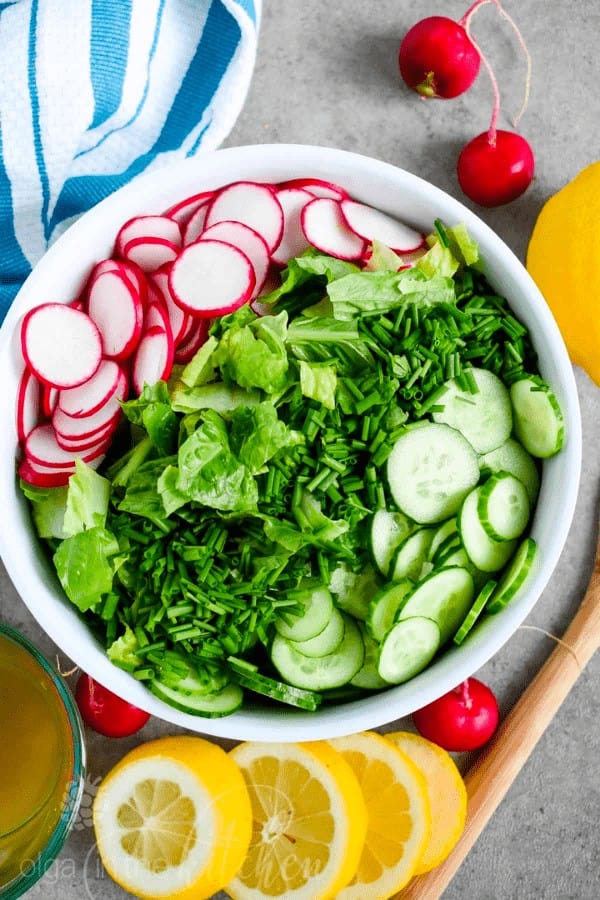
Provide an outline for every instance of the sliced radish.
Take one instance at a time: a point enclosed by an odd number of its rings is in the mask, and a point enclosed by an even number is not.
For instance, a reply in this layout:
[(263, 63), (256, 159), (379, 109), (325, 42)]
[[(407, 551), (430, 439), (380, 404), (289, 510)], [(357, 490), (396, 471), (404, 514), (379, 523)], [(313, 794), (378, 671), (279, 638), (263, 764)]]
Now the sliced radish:
[(308, 242), (301, 225), (301, 213), (306, 204), (315, 198), (308, 190), (293, 187), (279, 190), (277, 196), (282, 208), (284, 216), (284, 227), (281, 241), (272, 255), (273, 262), (279, 265), (286, 265), (289, 259), (300, 255), (308, 247)]
[(80, 452), (86, 450), (91, 450), (99, 448), (101, 453), (106, 449), (120, 421), (119, 417), (115, 417), (105, 428), (88, 437), (74, 438), (68, 438), (55, 431), (56, 440), (59, 446), (63, 449), (70, 452)]
[(191, 316), (178, 305), (173, 298), (169, 286), (169, 274), (170, 266), (162, 268), (153, 274), (152, 279), (152, 284), (161, 296), (166, 308), (170, 324), (175, 346), (177, 346), (191, 329), (193, 321)]
[(304, 189), (311, 193), (314, 197), (341, 200), (348, 198), (349, 194), (345, 189), (331, 182), (316, 178), (295, 178), (279, 184), (279, 188), (284, 189), (291, 188)]
[(184, 199), (168, 209), (164, 215), (169, 217), (178, 222), (181, 226), (185, 226), (197, 209), (213, 197), (215, 193), (213, 190), (208, 190), (193, 195)]
[(21, 343), (23, 355), (28, 366), (40, 381), (56, 388), (69, 388), (82, 383), (92, 376), (99, 366), (102, 358), (102, 343), (99, 331), (92, 319), (85, 312), (61, 303), (44, 303), (28, 312), (24, 317), (21, 328)]
[(184, 229), (183, 244), (185, 246), (195, 242), (200, 236), (204, 229), (211, 200), (210, 199), (203, 202), (189, 219)]
[(145, 302), (146, 292), (146, 284), (144, 274), (139, 267), (128, 262), (110, 258), (99, 261), (93, 268), (88, 279), (87, 285), (87, 291), (94, 282), (98, 276), (107, 272), (118, 272), (128, 280), (139, 295), (143, 304)]
[(425, 241), (425, 236), (390, 216), (374, 208), (353, 200), (342, 200), (341, 205), (342, 214), (347, 225), (353, 232), (370, 243), (374, 240), (379, 241), (396, 252), (410, 252), (422, 247)]
[(50, 468), (64, 468), (74, 465), (75, 459), (79, 458), (84, 462), (94, 459), (102, 450), (98, 451), (96, 447), (78, 452), (65, 450), (59, 446), (54, 429), (51, 424), (45, 423), (36, 427), (28, 436), (24, 446), (25, 454), (29, 460), (39, 466)]
[(145, 384), (152, 386), (159, 381), (168, 379), (171, 373), (174, 356), (174, 348), (172, 339), (166, 331), (158, 326), (154, 326), (144, 333), (136, 351), (132, 368), (132, 384), (137, 395), (141, 395)]
[(40, 384), (33, 373), (27, 367), (23, 373), (19, 384), (17, 400), (17, 433), (19, 442), (24, 442), (28, 435), (38, 423), (41, 409), (41, 391)]
[(263, 237), (249, 226), (237, 221), (222, 221), (206, 228), (199, 240), (213, 239), (228, 243), (238, 248), (248, 257), (254, 269), (255, 277), (255, 282), (254, 294), (258, 293), (264, 283), (268, 273), (270, 262), (269, 249)]
[(41, 403), (43, 415), (48, 418), (51, 417), (58, 403), (59, 389), (47, 385), (43, 385), (41, 395)]
[(264, 284), (257, 298), (258, 299), (268, 295), (281, 286), (281, 270), (278, 268), (272, 267), (268, 274)]
[(230, 244), (219, 241), (206, 239), (185, 247), (172, 267), (169, 276), (169, 286), (175, 301), (194, 315), (205, 318), (228, 314), (241, 306), (252, 297), (255, 284), (254, 268), (246, 255), (238, 248)]
[(174, 362), (183, 365), (188, 363), (194, 356), (207, 339), (210, 324), (208, 319), (195, 319), (191, 317), (194, 326), (192, 331), (185, 341), (180, 344), (176, 349), (174, 357)]
[(137, 216), (130, 219), (119, 229), (115, 243), (115, 249), (119, 255), (127, 258), (126, 247), (131, 240), (142, 238), (158, 238), (176, 246), (181, 246), (181, 228), (178, 222), (167, 216), (147, 215), (145, 216)]
[(218, 222), (234, 220), (241, 222), (252, 228), (262, 236), (271, 252), (278, 246), (283, 230), (283, 212), (272, 187), (263, 183), (240, 181), (231, 184), (221, 189), (210, 204), (206, 220), (206, 228)]
[(74, 465), (61, 469), (54, 468), (40, 467), (26, 457), (19, 463), (17, 474), (23, 481), (34, 486), (44, 488), (51, 488), (64, 486), (68, 483), (70, 476), (76, 470)]
[(154, 327), (158, 327), (167, 332), (173, 341), (172, 331), (165, 303), (161, 301), (150, 302), (146, 309), (144, 317), (144, 333)]
[(88, 381), (77, 387), (60, 391), (58, 397), (58, 407), (69, 416), (76, 418), (90, 416), (99, 410), (109, 399), (115, 393), (121, 372), (120, 368), (116, 362), (105, 358), (100, 365), (97, 371)]
[(124, 247), (123, 254), (127, 260), (136, 264), (146, 273), (152, 273), (162, 266), (173, 261), (177, 256), (180, 250), (179, 246), (165, 239), (157, 237), (140, 237), (131, 239)]
[(340, 202), (332, 199), (322, 198), (317, 198), (308, 203), (302, 210), (301, 217), (302, 228), (308, 241), (321, 251), (335, 257), (346, 260), (356, 260), (361, 258), (365, 250), (366, 244), (365, 240), (349, 229), (342, 214)]
[(134, 350), (140, 337), (143, 320), (143, 305), (139, 294), (130, 281), (118, 270), (103, 272), (91, 283), (88, 294), (88, 311), (91, 318), (96, 324), (101, 335), (104, 356), (120, 360), (127, 358)]
[(73, 417), (68, 415), (57, 407), (52, 418), (52, 424), (55, 430), (64, 437), (71, 440), (78, 440), (96, 435), (121, 415), (120, 401), (126, 400), (128, 393), (128, 378), (121, 369), (117, 384), (113, 392), (100, 408), (95, 412), (87, 416)]

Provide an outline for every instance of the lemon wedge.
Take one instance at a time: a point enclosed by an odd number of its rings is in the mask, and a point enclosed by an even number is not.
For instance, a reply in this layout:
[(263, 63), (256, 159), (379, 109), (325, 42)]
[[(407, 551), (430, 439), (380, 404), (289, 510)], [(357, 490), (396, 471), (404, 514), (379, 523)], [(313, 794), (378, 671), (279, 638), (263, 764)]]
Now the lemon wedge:
[(425, 778), (411, 759), (390, 741), (373, 732), (364, 732), (332, 740), (331, 744), (340, 752), (356, 774), (367, 806), (368, 820), (366, 839), (356, 874), (350, 883), (336, 895), (342, 900), (385, 900), (401, 890), (415, 873), (429, 840), (431, 829), (431, 818)]
[(99, 787), (93, 806), (93, 821), (99, 854), (108, 873), (122, 888), (141, 898), (169, 898), (173, 900), (199, 900), (210, 897), (230, 880), (242, 864), (249, 845), (251, 833), (251, 806), (244, 780), (236, 764), (222, 748), (199, 737), (175, 736), (160, 738), (133, 749), (110, 771)]
[(248, 742), (234, 747), (230, 754), (243, 771), (252, 804), (253, 830), (249, 852), (239, 872), (226, 888), (233, 900), (257, 900), (274, 896), (288, 900), (330, 900), (354, 876), (361, 855), (367, 824), (366, 810), (358, 782), (348, 763), (326, 742), (291, 744)]
[(431, 834), (423, 855), (416, 869), (415, 874), (425, 873), (441, 863), (449, 854), (464, 830), (467, 808), (467, 794), (464, 782), (454, 761), (447, 751), (419, 735), (408, 732), (394, 732), (385, 734), (385, 738), (401, 749), (411, 759), (424, 775), (431, 812), (432, 824)]

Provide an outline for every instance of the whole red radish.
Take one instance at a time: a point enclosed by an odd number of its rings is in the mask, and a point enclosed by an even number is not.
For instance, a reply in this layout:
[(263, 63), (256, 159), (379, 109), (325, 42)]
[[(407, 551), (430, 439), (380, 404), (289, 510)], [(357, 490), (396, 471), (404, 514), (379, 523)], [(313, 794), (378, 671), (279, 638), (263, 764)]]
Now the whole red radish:
[(499, 710), (495, 696), (487, 686), (475, 678), (469, 678), (452, 690), (431, 703), (413, 713), (413, 722), (421, 735), (449, 751), (464, 751), (477, 749), (487, 742), (495, 732), (499, 719)]
[(119, 697), (83, 672), (78, 680), (75, 691), (75, 699), (84, 722), (97, 732), (108, 737), (123, 737), (131, 735), (140, 730), (150, 718), (149, 714)]
[(529, 187), (534, 175), (535, 162), (532, 150), (525, 138), (514, 132), (498, 130), (493, 133), (483, 132), (466, 144), (457, 160), (457, 171), (460, 187), (471, 200), (485, 207), (493, 207), (513, 201)]
[(480, 54), (461, 24), (445, 16), (432, 16), (422, 20), (410, 28), (401, 42), (398, 59), (401, 76), (407, 85), (426, 98), (453, 98), (467, 91), (476, 79), (480, 65)]

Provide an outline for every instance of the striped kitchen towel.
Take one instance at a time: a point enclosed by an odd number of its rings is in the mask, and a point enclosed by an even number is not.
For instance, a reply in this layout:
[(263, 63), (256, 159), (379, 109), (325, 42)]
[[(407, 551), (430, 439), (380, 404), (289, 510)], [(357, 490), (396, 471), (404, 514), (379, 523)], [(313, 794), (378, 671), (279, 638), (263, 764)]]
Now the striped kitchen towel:
[(55, 238), (79, 215), (140, 173), (218, 146), (229, 133), (244, 103), (254, 65), (262, 0), (14, 0), (0, 3), (0, 323), (26, 275)]

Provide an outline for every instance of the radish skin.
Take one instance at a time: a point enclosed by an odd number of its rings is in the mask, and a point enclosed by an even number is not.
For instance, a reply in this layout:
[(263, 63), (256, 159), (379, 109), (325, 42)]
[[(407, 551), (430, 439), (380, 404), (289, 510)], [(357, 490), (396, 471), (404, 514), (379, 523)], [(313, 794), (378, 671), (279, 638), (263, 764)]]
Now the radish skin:
[(95, 373), (102, 359), (102, 343), (99, 331), (92, 319), (84, 312), (62, 303), (46, 303), (36, 307), (25, 315), (21, 328), (21, 347), (26, 364), (43, 384), (58, 388), (70, 388), (83, 383)]
[(103, 356), (117, 360), (126, 359), (136, 347), (141, 333), (143, 322), (143, 306), (139, 294), (128, 279), (119, 270), (102, 272), (90, 286), (88, 294), (88, 313), (97, 326), (101, 336)]
[(132, 368), (132, 383), (134, 390), (138, 396), (142, 394), (145, 384), (152, 386), (160, 380), (166, 380), (170, 377), (174, 356), (174, 348), (172, 338), (164, 329), (154, 326), (144, 333), (136, 351)]
[(193, 325), (192, 329), (185, 340), (176, 348), (173, 361), (177, 364), (187, 364), (194, 356), (207, 339), (210, 323), (209, 319), (192, 319)]
[(152, 273), (164, 265), (173, 261), (177, 256), (180, 249), (179, 245), (159, 237), (138, 237), (130, 240), (124, 247), (123, 254), (127, 260), (136, 264), (144, 273)]
[(228, 243), (207, 239), (185, 247), (172, 267), (169, 276), (169, 286), (175, 302), (194, 315), (205, 318), (228, 314), (241, 306), (252, 297), (255, 285), (254, 269), (248, 257), (239, 249)]
[(366, 248), (366, 241), (348, 228), (343, 215), (340, 201), (324, 198), (317, 198), (308, 203), (303, 209), (301, 215), (302, 228), (307, 239), (311, 244), (321, 251), (337, 258), (349, 261), (358, 260), (363, 256)]
[(205, 200), (198, 208), (190, 218), (184, 230), (183, 245), (186, 246), (197, 241), (204, 230), (207, 216), (210, 205), (210, 200)]
[(241, 181), (230, 184), (221, 189), (210, 204), (205, 223), (206, 227), (225, 220), (239, 221), (255, 230), (263, 237), (271, 253), (279, 244), (283, 231), (283, 212), (271, 185), (255, 182)]
[(117, 363), (112, 360), (103, 360), (96, 372), (88, 381), (77, 387), (60, 391), (57, 397), (58, 407), (66, 414), (74, 418), (87, 417), (98, 411), (110, 398), (116, 391), (121, 371)]
[(340, 200), (350, 197), (347, 191), (339, 185), (317, 178), (297, 178), (282, 182), (277, 186), (281, 189), (303, 189), (308, 191), (313, 197)]
[(55, 432), (51, 424), (47, 423), (36, 426), (28, 436), (24, 446), (25, 454), (34, 464), (52, 469), (58, 468), (62, 469), (74, 465), (75, 459), (79, 458), (84, 462), (92, 461), (98, 454), (95, 447), (78, 453), (72, 451), (67, 451), (60, 447), (57, 441)]
[(288, 187), (277, 191), (277, 197), (283, 210), (284, 220), (284, 227), (280, 243), (272, 255), (272, 261), (277, 265), (286, 265), (290, 258), (298, 256), (307, 249), (308, 243), (306, 236), (302, 228), (301, 217), (303, 209), (316, 196), (308, 190), (295, 187)]
[(164, 240), (176, 246), (181, 246), (182, 235), (179, 223), (172, 218), (167, 216), (145, 215), (147, 216), (136, 216), (128, 220), (119, 230), (115, 243), (115, 248), (118, 255), (127, 257), (126, 248), (128, 243), (135, 239), (147, 238)]
[(41, 390), (40, 385), (35, 376), (29, 369), (25, 369), (20, 380), (17, 399), (17, 434), (19, 442), (23, 443), (38, 422), (41, 405)]
[(164, 214), (166, 216), (175, 220), (184, 228), (198, 208), (203, 205), (209, 200), (213, 198), (215, 191), (207, 190), (190, 196), (170, 207)]
[(425, 245), (425, 235), (410, 228), (394, 218), (374, 208), (353, 200), (343, 200), (340, 205), (343, 217), (348, 227), (361, 238), (371, 243), (375, 240), (379, 241), (397, 253), (411, 253)]

